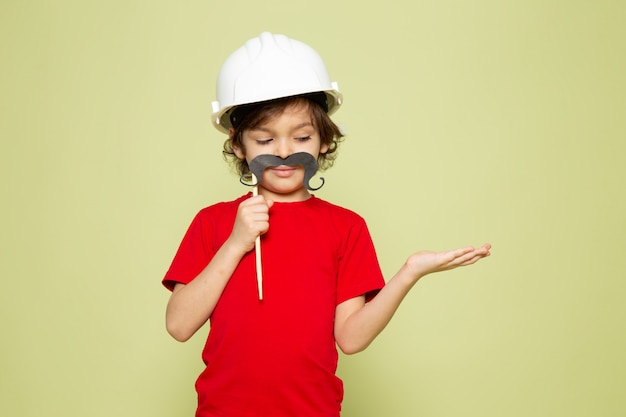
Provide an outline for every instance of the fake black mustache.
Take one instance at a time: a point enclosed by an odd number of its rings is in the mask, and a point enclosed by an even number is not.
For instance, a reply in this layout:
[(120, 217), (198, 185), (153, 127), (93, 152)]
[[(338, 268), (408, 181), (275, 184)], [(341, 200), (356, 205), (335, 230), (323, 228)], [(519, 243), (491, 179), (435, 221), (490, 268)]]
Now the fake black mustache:
[(243, 181), (243, 174), (240, 179), (241, 183), (248, 186), (256, 186), (261, 184), (263, 172), (267, 167), (288, 166), (303, 166), (304, 170), (304, 176), (303, 183), (306, 189), (313, 191), (318, 190), (324, 185), (325, 179), (320, 177), (322, 184), (316, 188), (310, 186), (310, 179), (314, 176), (318, 169), (318, 164), (316, 158), (311, 154), (304, 152), (299, 152), (291, 155), (284, 159), (275, 155), (263, 154), (256, 157), (249, 162), (250, 171), (254, 174), (257, 179), (257, 184), (248, 184)]

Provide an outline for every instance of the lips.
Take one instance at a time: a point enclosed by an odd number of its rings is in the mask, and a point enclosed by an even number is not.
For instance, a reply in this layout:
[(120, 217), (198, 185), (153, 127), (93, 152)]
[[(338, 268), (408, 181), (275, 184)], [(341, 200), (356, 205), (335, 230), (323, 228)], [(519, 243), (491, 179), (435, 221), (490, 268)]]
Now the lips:
[(269, 170), (275, 175), (279, 177), (283, 177), (283, 178), (291, 176), (296, 170), (296, 167), (284, 166), (273, 167), (270, 167)]

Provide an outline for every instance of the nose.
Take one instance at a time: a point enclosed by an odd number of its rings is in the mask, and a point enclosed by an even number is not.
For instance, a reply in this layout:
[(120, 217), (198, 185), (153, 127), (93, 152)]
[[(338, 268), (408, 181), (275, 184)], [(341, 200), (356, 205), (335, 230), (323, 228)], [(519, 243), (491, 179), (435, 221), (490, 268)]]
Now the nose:
[(277, 145), (276, 150), (276, 155), (284, 159), (288, 157), (288, 156), (292, 154), (292, 151), (291, 146), (288, 140), (283, 139), (279, 139), (275, 141)]

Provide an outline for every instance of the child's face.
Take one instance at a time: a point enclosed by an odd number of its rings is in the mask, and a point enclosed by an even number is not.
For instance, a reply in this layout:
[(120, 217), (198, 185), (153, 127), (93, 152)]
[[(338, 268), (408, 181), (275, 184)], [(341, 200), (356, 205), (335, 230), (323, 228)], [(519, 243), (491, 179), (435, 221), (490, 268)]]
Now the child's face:
[[(312, 122), (308, 105), (304, 104), (288, 106), (282, 114), (270, 119), (258, 126), (244, 131), (242, 137), (243, 148), (234, 148), (235, 153), (238, 158), (245, 158), (249, 162), (257, 156), (263, 154), (270, 154), (285, 158), (297, 152), (307, 152), (317, 159), (320, 152), (325, 153), (328, 149), (328, 145), (321, 145), (319, 134)], [(298, 201), (308, 198), (309, 193), (304, 186), (304, 168), (300, 166), (291, 167), (283, 166), (266, 168), (258, 192), (275, 201)]]

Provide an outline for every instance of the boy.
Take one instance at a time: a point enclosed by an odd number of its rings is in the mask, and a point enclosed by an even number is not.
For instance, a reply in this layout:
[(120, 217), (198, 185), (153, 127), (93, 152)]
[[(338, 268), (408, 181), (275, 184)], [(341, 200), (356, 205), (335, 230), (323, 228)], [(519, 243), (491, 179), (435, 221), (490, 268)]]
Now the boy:
[[(349, 355), (364, 350), (383, 329), (411, 287), (426, 274), (472, 264), (489, 254), (489, 244), (477, 249), (469, 247), (444, 253), (422, 252), (412, 254), (395, 276), (385, 284), (365, 221), (352, 211), (325, 202), (310, 193), (311, 170), (329, 168), (342, 135), (329, 116), (341, 105), (341, 94), (329, 78), (321, 58), (309, 46), (281, 35), (263, 33), (233, 53), (224, 64), (218, 79), (218, 97), (212, 118), (217, 129), (229, 134), (223, 151), (235, 160), (240, 174), (258, 187), (258, 196), (247, 195), (202, 209), (191, 224), (162, 283), (172, 291), (166, 314), (167, 331), (180, 342), (188, 339), (209, 319), (212, 324), (202, 356), (206, 367), (195, 384), (198, 395), (197, 417), (292, 416), (339, 416), (343, 392), (342, 381), (335, 376), (338, 356), (336, 346)], [(257, 291), (254, 247), (259, 237), (262, 248), (263, 299)], [(252, 178), (251, 169), (262, 162), (262, 169)]]

